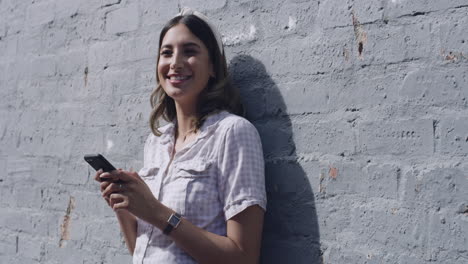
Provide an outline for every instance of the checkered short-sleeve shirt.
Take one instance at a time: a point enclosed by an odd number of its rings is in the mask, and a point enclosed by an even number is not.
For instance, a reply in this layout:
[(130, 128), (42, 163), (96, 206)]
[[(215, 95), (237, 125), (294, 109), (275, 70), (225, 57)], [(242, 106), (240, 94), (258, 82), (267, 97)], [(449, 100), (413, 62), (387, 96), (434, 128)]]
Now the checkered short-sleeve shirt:
[[(250, 206), (257, 205), (266, 210), (266, 200), (264, 170), (264, 162), (260, 138), (254, 126), (244, 118), (229, 113), (224, 111), (208, 117), (204, 123), (196, 139), (175, 154), (174, 159), (170, 165), (170, 155), (174, 142), (174, 124), (169, 124), (160, 129), (163, 134), (159, 137), (151, 134), (147, 139), (144, 150), (144, 167), (139, 171), (139, 175), (143, 178), (159, 201), (179, 213), (186, 219), (195, 225), (215, 234), (226, 236), (226, 221)], [(133, 263), (196, 263), (194, 259), (188, 255), (158, 229), (142, 220), (138, 219), (136, 246), (133, 257)]]

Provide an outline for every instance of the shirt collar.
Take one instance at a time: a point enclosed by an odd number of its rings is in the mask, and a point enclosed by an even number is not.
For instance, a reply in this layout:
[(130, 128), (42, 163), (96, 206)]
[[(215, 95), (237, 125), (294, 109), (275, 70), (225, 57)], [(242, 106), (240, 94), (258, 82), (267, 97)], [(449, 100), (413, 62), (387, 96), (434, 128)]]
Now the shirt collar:
[[(227, 111), (220, 111), (209, 115), (204, 122), (201, 128), (200, 129), (200, 133), (195, 142), (211, 134), (212, 131), (217, 127), (217, 123), (229, 114)], [(160, 140), (161, 144), (165, 144), (170, 142), (173, 141), (174, 137), (175, 129), (175, 122), (177, 121), (173, 121), (161, 128), (160, 130), (162, 134)]]

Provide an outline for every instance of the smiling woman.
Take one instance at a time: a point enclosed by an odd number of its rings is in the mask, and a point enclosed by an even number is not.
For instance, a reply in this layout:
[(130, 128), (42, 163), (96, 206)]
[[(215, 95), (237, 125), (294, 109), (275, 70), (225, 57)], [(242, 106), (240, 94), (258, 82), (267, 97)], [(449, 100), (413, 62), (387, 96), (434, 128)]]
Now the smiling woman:
[(158, 70), (158, 79), (166, 94), (174, 100), (182, 102), (182, 101), (195, 103), (198, 96), (205, 87), (209, 79), (214, 77), (213, 65), (211, 64), (209, 54), (207, 49), (203, 42), (196, 37), (184, 24), (178, 24), (170, 29), (165, 35), (160, 52), (160, 56), (157, 68)]
[[(151, 101), (153, 109), (150, 119), (151, 130), (157, 135), (161, 134), (157, 128), (159, 124), (158, 120), (162, 117), (167, 121), (172, 121), (176, 116), (175, 99), (170, 96), (164, 88), (170, 79), (176, 81), (178, 73), (180, 78), (189, 77), (194, 81), (199, 81), (202, 88), (197, 98), (197, 102), (190, 104), (197, 108), (198, 118), (196, 126), (200, 128), (207, 116), (217, 110), (226, 110), (234, 114), (243, 115), (243, 110), (239, 98), (238, 92), (231, 84), (228, 74), (226, 60), (224, 56), (224, 51), (220, 35), (208, 21), (205, 16), (197, 12), (184, 9), (181, 14), (185, 15), (173, 17), (161, 31), (159, 43), (160, 51), (158, 56), (157, 79), (159, 84), (156, 90), (151, 94)], [(190, 92), (196, 94), (196, 88), (192, 87)], [(183, 76), (190, 71), (193, 76)], [(174, 78), (170, 78), (169, 74), (175, 74)], [(182, 89), (177, 90), (182, 94)], [(171, 86), (177, 87), (177, 83)]]
[[(180, 14), (169, 21), (160, 34), (157, 68), (158, 86), (151, 95), (152, 112), (150, 119), (151, 134), (146, 141), (144, 149), (144, 167), (137, 173), (120, 169), (107, 173), (98, 172), (95, 177), (100, 183), (102, 195), (115, 211), (134, 263), (239, 263), (257, 263), (259, 258), (262, 228), (266, 202), (264, 175), (264, 163), (261, 142), (255, 127), (240, 115), (242, 109), (237, 92), (229, 81), (222, 43), (219, 34), (203, 15), (185, 8)], [(160, 118), (169, 121), (167, 125), (159, 127)]]

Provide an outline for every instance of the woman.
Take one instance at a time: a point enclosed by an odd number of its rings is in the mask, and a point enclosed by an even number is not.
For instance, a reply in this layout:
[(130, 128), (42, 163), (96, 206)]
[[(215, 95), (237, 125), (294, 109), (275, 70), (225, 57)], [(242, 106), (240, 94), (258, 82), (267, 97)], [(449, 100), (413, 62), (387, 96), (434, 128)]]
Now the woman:
[[(169, 21), (160, 34), (157, 73), (158, 86), (151, 96), (152, 110), (150, 124), (153, 133), (147, 138), (144, 151), (144, 167), (137, 173), (119, 169), (110, 173), (97, 172), (96, 180), (101, 182), (101, 194), (115, 211), (134, 263), (257, 263), (259, 258), (263, 218), (266, 205), (264, 178), (264, 163), (260, 140), (257, 131), (247, 120), (234, 114), (240, 112), (240, 103), (235, 91), (228, 81), (226, 64), (221, 39), (218, 33), (202, 14), (185, 8), (180, 14)], [(169, 124), (159, 128), (159, 118), (167, 120)]]

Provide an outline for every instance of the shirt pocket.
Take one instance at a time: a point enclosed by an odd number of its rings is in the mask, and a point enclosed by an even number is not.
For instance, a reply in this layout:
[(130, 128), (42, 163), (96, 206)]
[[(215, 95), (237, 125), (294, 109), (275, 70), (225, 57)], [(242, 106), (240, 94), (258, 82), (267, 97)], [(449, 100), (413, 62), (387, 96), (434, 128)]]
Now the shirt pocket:
[(177, 167), (177, 175), (176, 177), (183, 181), (186, 185), (185, 191), (184, 216), (197, 226), (203, 227), (209, 220), (216, 216), (219, 209), (219, 203), (217, 197), (216, 175), (214, 165), (214, 161), (206, 160), (198, 160), (181, 163)]
[(176, 177), (191, 178), (205, 177), (209, 177), (209, 170), (212, 166), (213, 162), (202, 160), (198, 160), (200, 161), (191, 161), (183, 162), (177, 165), (177, 168)]

